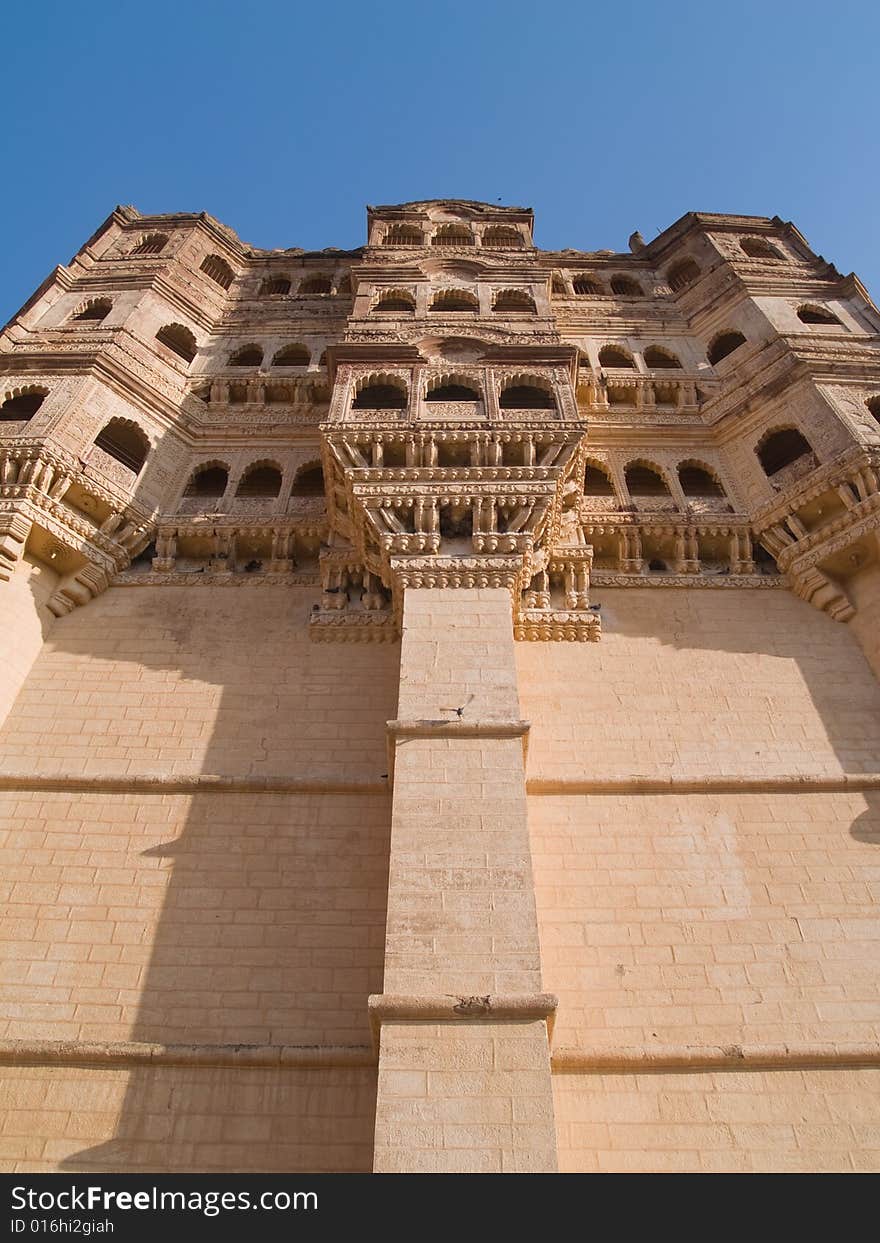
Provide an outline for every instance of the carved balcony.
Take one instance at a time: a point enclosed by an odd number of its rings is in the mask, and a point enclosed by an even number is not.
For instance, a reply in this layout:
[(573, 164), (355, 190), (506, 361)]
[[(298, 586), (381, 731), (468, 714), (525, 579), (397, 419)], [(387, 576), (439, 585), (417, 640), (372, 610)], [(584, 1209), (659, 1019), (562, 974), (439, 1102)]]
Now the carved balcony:
[(770, 478), (770, 482), (775, 491), (782, 492), (790, 486), (803, 478), (819, 467), (819, 461), (813, 451), (802, 455), (788, 465), (777, 471)]
[(465, 401), (435, 402), (423, 401), (420, 406), (418, 417), (423, 421), (451, 421), (469, 423), (485, 421), (486, 417), (483, 401)]

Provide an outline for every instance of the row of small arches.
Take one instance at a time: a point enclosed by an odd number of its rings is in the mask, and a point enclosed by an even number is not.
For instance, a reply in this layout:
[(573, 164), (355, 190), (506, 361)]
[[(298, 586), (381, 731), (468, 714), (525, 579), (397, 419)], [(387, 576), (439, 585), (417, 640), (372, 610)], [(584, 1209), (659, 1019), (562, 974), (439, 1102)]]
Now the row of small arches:
[[(741, 332), (727, 330), (717, 335), (710, 344), (707, 354), (709, 362), (714, 365), (731, 354), (747, 341)], [(804, 304), (797, 308), (797, 317), (805, 324), (813, 326), (843, 326), (841, 320), (825, 307), (813, 304)]]
[[(474, 246), (474, 233), (464, 225), (443, 225), (436, 230), (430, 240), (432, 246)], [(491, 226), (482, 233), (482, 245), (497, 248), (521, 247), (526, 243), (519, 230), (506, 226)], [(687, 257), (672, 266), (666, 274), (670, 288), (677, 292), (694, 282), (702, 273), (694, 258)], [(236, 274), (221, 256), (210, 254), (202, 261), (201, 270), (223, 288), (228, 289)], [(744, 237), (738, 242), (743, 253), (752, 258), (781, 260), (785, 257), (767, 239), (760, 237)], [(385, 236), (385, 244), (421, 246), (425, 244), (424, 234), (415, 225), (391, 225)], [(131, 252), (131, 257), (154, 257), (161, 254), (169, 239), (167, 234), (153, 233), (141, 238)], [(610, 283), (611, 292), (621, 296), (643, 296), (643, 289), (633, 278), (620, 274), (612, 277)], [(332, 290), (330, 276), (316, 275), (305, 279), (298, 287), (298, 292), (304, 294), (329, 294)], [(573, 283), (574, 293), (581, 295), (601, 295), (606, 291), (595, 277), (575, 277)], [(291, 291), (292, 283), (287, 276), (274, 276), (264, 281), (261, 292), (267, 294), (285, 294)], [(554, 279), (554, 293), (567, 293), (564, 282), (557, 275)], [(340, 287), (337, 292), (348, 292)]]
[[(290, 367), (299, 367), (308, 366), (311, 361), (311, 352), (306, 346), (297, 343), (287, 345), (274, 354), (271, 361), (271, 366)], [(229, 358), (227, 365), (231, 367), (258, 367), (264, 362), (264, 350), (259, 344), (249, 344), (239, 348)], [(326, 365), (326, 351), (320, 355), (319, 365)]]
[[(237, 483), (234, 495), (238, 498), (275, 498), (280, 495), (283, 476), (280, 464), (269, 461), (258, 461), (248, 466)], [(183, 494), (185, 498), (221, 498), (228, 492), (230, 469), (226, 463), (213, 461), (201, 465), (192, 473)], [(294, 497), (324, 496), (324, 480), (322, 466), (318, 463), (309, 463), (299, 468), (295, 475), (290, 495)]]
[[(613, 275), (609, 282), (610, 292), (619, 296), (644, 296), (644, 291), (641, 285), (633, 278), (623, 274)], [(575, 294), (581, 296), (607, 296), (608, 291), (602, 283), (594, 276), (577, 276), (572, 281), (572, 287)], [(557, 274), (552, 279), (552, 293), (567, 295), (568, 290), (562, 277)]]
[[(328, 295), (334, 292), (331, 276), (324, 274), (316, 274), (305, 278), (297, 284), (296, 294), (301, 295)], [(283, 275), (275, 275), (264, 280), (260, 287), (260, 295), (285, 295), (292, 293), (293, 283), (290, 277)], [(351, 295), (351, 278), (345, 275), (336, 287), (335, 292), (339, 295)]]
[[(371, 375), (361, 379), (356, 386), (352, 408), (357, 409), (406, 409), (409, 401), (409, 386), (401, 376)], [(499, 396), (500, 409), (557, 409), (556, 399), (551, 386), (540, 377), (512, 376), (504, 381)], [(425, 402), (477, 402), (483, 398), (478, 385), (472, 378), (455, 374), (435, 376), (427, 382), (425, 393)]]
[[(686, 257), (671, 266), (666, 275), (669, 286), (675, 292), (679, 292), (694, 283), (702, 274), (700, 267), (692, 257)], [(786, 257), (764, 237), (741, 237), (739, 245), (744, 254), (752, 258), (781, 261)]]
[[(442, 313), (455, 312), (475, 312), (479, 310), (479, 300), (473, 292), (465, 289), (444, 289), (436, 292), (429, 305), (429, 311)], [(532, 296), (526, 291), (515, 289), (497, 291), (493, 300), (493, 310), (500, 312), (525, 312), (536, 313), (536, 305)], [(417, 300), (409, 290), (389, 290), (380, 294), (373, 307), (373, 311), (415, 314)]]
[[(606, 345), (600, 349), (598, 359), (601, 366), (611, 368), (635, 370), (636, 366), (634, 356), (621, 346), (613, 345)], [(651, 369), (681, 369), (682, 365), (678, 357), (673, 353), (663, 347), (652, 345), (644, 349), (642, 356), (646, 365)]]
[[(200, 270), (224, 289), (228, 289), (235, 278), (234, 269), (218, 254), (210, 254), (201, 261)], [(155, 257), (161, 255), (169, 239), (167, 234), (155, 233), (142, 237), (131, 252), (131, 257)], [(322, 295), (334, 292), (330, 275), (321, 273), (305, 277), (298, 285), (297, 292), (304, 295)], [(259, 291), (263, 294), (289, 294), (293, 283), (287, 275), (277, 275), (265, 279)], [(351, 293), (350, 278), (346, 277), (338, 286), (336, 292), (340, 294)]]
[[(393, 224), (387, 229), (383, 240), (386, 245), (407, 246), (432, 246), (471, 247), (476, 245), (476, 237), (472, 230), (461, 224), (447, 224), (439, 226), (427, 240), (422, 229), (414, 224)], [(522, 233), (510, 226), (490, 226), (483, 230), (481, 238), (481, 246), (491, 248), (522, 248), (525, 244), (525, 239)]]
[[(725, 358), (746, 342), (745, 336), (737, 331), (726, 330), (715, 337), (710, 344), (707, 354), (708, 359), (713, 365)], [(796, 310), (797, 318), (806, 325), (815, 326), (843, 326), (841, 320), (827, 308), (814, 304), (803, 304)]]
[[(813, 453), (812, 446), (800, 430), (792, 426), (769, 430), (755, 445), (755, 453), (766, 476), (771, 478), (795, 462)], [(640, 459), (635, 459), (624, 466), (624, 477), (629, 495), (633, 499), (672, 496), (668, 480), (662, 468), (656, 464)], [(686, 460), (676, 467), (676, 476), (685, 498), (726, 498), (727, 494), (716, 473), (704, 464), (693, 460)], [(585, 468), (584, 489), (586, 497), (612, 497), (617, 495), (610, 472), (600, 462), (590, 461)], [(880, 410), (880, 397), (877, 401)]]
[[(662, 497), (671, 496), (671, 491), (663, 470), (658, 465), (637, 458), (624, 466), (624, 477), (629, 495), (634, 498)], [(713, 497), (726, 498), (727, 494), (716, 473), (704, 464), (693, 460), (687, 460), (676, 466), (676, 475), (684, 497), (702, 498)], [(584, 480), (585, 495), (589, 497), (616, 496), (616, 491), (608, 469), (597, 461), (587, 462)]]

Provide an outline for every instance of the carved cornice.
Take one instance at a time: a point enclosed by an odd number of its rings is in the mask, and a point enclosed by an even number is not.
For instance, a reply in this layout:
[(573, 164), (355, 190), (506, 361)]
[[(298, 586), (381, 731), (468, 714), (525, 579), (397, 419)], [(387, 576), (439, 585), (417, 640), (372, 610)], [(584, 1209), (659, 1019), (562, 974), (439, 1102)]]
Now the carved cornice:
[(671, 588), (754, 589), (789, 589), (789, 583), (779, 574), (757, 575), (712, 574), (636, 573), (631, 574), (611, 572), (604, 570), (594, 570), (591, 575), (591, 585), (596, 588), (605, 587)]
[(772, 500), (755, 513), (752, 521), (756, 530), (762, 530), (784, 520), (789, 513), (810, 503), (839, 484), (850, 481), (862, 470), (880, 472), (880, 449), (867, 449), (861, 445), (853, 445), (828, 462), (817, 466), (806, 474), (794, 480)]
[(514, 624), (514, 638), (521, 641), (567, 641), (571, 642), (598, 641), (601, 636), (601, 623), (598, 614), (590, 611), (574, 610), (536, 610), (524, 609), (519, 615)]
[(794, 543), (782, 551), (777, 558), (781, 567), (792, 573), (802, 572), (815, 566), (853, 545), (865, 536), (880, 534), (880, 494), (874, 494), (855, 508), (840, 516), (838, 520)]
[(267, 572), (252, 573), (220, 571), (205, 569), (186, 572), (175, 571), (169, 572), (149, 571), (135, 573), (131, 572), (118, 574), (112, 581), (114, 587), (286, 587), (318, 588), (320, 579), (315, 571), (303, 572), (290, 571), (281, 573)]
[(522, 590), (524, 573), (522, 558), (517, 556), (414, 557), (391, 558), (391, 568), (399, 587), (430, 588), (507, 588), (512, 591)]
[(367, 642), (397, 642), (401, 636), (395, 616), (389, 612), (338, 612), (317, 609), (309, 617), (309, 632), (311, 640), (320, 641)]

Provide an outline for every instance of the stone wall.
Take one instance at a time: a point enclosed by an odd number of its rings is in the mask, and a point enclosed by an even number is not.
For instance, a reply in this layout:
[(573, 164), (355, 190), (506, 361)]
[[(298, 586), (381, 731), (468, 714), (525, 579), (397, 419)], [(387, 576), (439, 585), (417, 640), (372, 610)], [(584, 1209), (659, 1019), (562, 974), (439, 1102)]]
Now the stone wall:
[[(258, 588), (117, 588), (57, 623), (0, 737), (4, 770), (32, 778), (2, 792), (5, 972), (2, 994), (4, 1039), (212, 1046), (208, 1060), (227, 1062), (229, 1045), (321, 1051), (327, 1068), (285, 1069), (275, 1085), (267, 1070), (217, 1066), (136, 1068), (0, 1067), (6, 1097), (5, 1156), (13, 1162), (138, 1169), (267, 1168), (369, 1168), (375, 1090), (365, 997), (381, 989), (390, 808), (385, 786), (384, 722), (395, 712), (397, 655), (393, 645), (372, 650), (309, 644), (305, 625), (314, 592), (266, 585)], [(227, 782), (222, 790), (198, 784), (208, 774)], [(74, 1082), (90, 1085), (76, 1108)]]
[(0, 589), (0, 624), (4, 636), (2, 661), (0, 661), (0, 721), (5, 719), (31, 668), (55, 619), (46, 606), (59, 580), (59, 575), (47, 566), (26, 557), (17, 562), (9, 579)]
[[(879, 793), (798, 789), (792, 779), (876, 772), (880, 692), (851, 633), (787, 594), (740, 591), (597, 591), (603, 606), (603, 639), (599, 645), (518, 645), (523, 713), (533, 721), (529, 754), (530, 822), (546, 987), (560, 994), (554, 1041), (555, 1087), (563, 1169), (864, 1168), (870, 1107), (858, 1102), (850, 1070), (664, 1073), (656, 1064), (693, 1056), (697, 1068), (709, 1053), (794, 1050), (875, 1045), (880, 1031), (880, 972), (875, 914), (880, 838)], [(587, 1070), (617, 1054), (630, 1062), (633, 1072), (605, 1076)], [(811, 1101), (797, 1108), (806, 1085)]]

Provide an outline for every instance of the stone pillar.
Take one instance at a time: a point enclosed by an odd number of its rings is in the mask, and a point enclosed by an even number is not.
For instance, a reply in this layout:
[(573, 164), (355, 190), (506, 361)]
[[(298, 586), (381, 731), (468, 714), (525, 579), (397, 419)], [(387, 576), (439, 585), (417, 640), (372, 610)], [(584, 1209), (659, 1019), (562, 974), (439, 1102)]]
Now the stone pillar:
[(872, 563), (846, 581), (847, 589), (856, 611), (849, 624), (862, 648), (868, 662), (876, 676), (880, 679), (880, 567), (876, 563)]
[(55, 620), (54, 616), (47, 605), (59, 581), (59, 575), (49, 567), (24, 555), (12, 568), (7, 581), (0, 581), (0, 623), (4, 637), (3, 654), (0, 660), (0, 725), (5, 720)]
[(555, 1171), (556, 1157), (547, 1029), (556, 1000), (541, 994), (539, 945), (526, 814), (524, 753), (527, 725), (519, 718), (510, 594), (506, 589), (409, 589), (404, 600), (398, 720), (389, 723), (393, 800), (384, 992), (369, 1003), (380, 1052), (374, 1169), (381, 1172), (460, 1172)]

